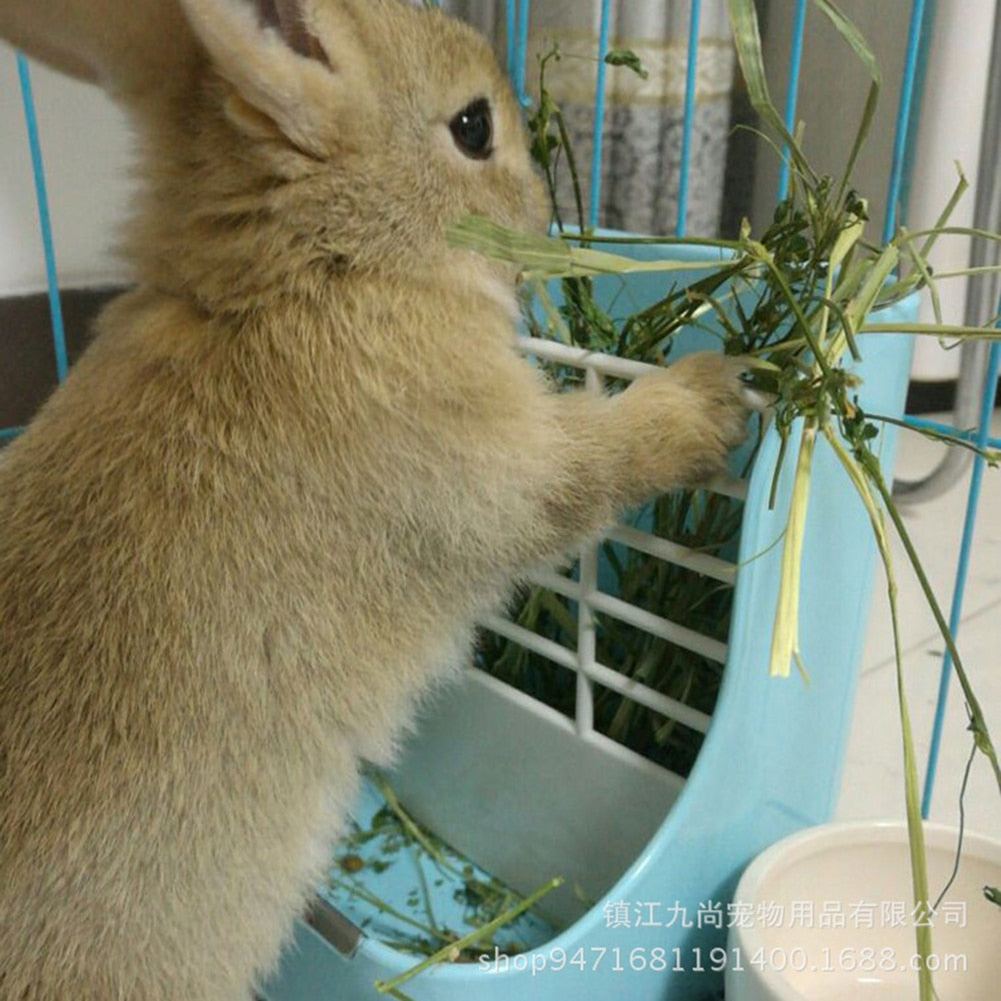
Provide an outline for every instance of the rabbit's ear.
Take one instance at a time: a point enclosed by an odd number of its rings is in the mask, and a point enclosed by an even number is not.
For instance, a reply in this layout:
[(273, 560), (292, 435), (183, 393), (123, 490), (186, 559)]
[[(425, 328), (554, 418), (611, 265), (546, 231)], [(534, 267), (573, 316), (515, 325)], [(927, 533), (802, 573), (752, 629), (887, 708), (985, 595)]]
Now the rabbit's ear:
[(260, 21), (276, 29), (292, 49), (301, 55), (327, 62), (327, 57), (317, 38), (306, 23), (301, 0), (254, 0)]
[[(356, 39), (355, 25), (342, 4), (325, 4), (320, 12), (310, 0), (180, 0), (193, 30), (220, 74), (230, 82), (244, 101), (273, 121), (292, 143), (309, 153), (322, 156), (330, 151), (330, 143), (347, 116), (338, 113), (353, 103), (356, 108), (368, 90), (366, 62)], [(337, 55), (332, 58), (321, 43), (320, 36), (337, 38)]]

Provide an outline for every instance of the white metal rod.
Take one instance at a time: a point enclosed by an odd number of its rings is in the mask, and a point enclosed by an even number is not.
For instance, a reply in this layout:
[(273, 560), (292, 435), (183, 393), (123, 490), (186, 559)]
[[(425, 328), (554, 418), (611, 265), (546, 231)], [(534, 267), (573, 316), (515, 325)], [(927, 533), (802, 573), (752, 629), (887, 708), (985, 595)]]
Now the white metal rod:
[(592, 607), (597, 611), (602, 612), (622, 621), (721, 664), (725, 664), (727, 655), (727, 645), (704, 636), (688, 628), (602, 593), (597, 593), (591, 599)]
[[(706, 733), (712, 718), (613, 670), (597, 661), (592, 661), (584, 672), (589, 679), (621, 694), (640, 704), (701, 733)], [(488, 617), (483, 620), (482, 625), (555, 663), (570, 670), (582, 672), (579, 662), (572, 652), (549, 640), (499, 617)]]
[[(584, 736), (593, 730), (594, 709), (593, 688), (587, 669), (596, 662), (596, 629), (590, 599), (598, 590), (598, 542), (593, 540), (586, 543), (581, 551), (579, 564), (580, 598), (578, 605), (578, 620), (577, 653), (580, 670), (577, 677), (575, 719), (578, 736)], [(586, 390), (596, 395), (604, 390), (603, 379), (593, 367), (586, 370)]]
[(560, 666), (575, 672), (579, 671), (579, 663), (575, 654), (557, 643), (496, 615), (488, 615), (479, 620), (482, 626), (542, 656)]
[[(639, 682), (627, 677), (597, 661), (593, 661), (584, 672), (588, 679), (666, 717), (703, 734), (708, 732), (712, 718)], [(572, 652), (549, 640), (504, 619), (491, 618), (483, 621), (482, 626), (571, 671), (582, 671), (580, 664)], [(575, 733), (580, 731), (575, 724)]]
[(563, 344), (549, 339), (526, 336), (519, 336), (516, 342), (518, 347), (523, 353), (583, 369), (591, 369), (605, 376), (616, 378), (635, 379), (650, 372), (657, 371), (657, 367), (649, 364)]
[(656, 691), (598, 662), (594, 662), (586, 669), (588, 674), (596, 682), (644, 706), (703, 734), (707, 733), (711, 720), (710, 716), (679, 701)]
[(730, 585), (734, 584), (737, 569), (735, 564), (627, 526), (619, 525), (606, 532), (605, 536), (609, 539), (665, 561)]
[(546, 588), (566, 598), (579, 602), (581, 597), (581, 587), (579, 582), (554, 571), (546, 569), (541, 569), (533, 572), (529, 578), (532, 583)]
[[(571, 671), (577, 671), (588, 679), (666, 717), (703, 734), (708, 732), (712, 718), (645, 685), (615, 671), (598, 661), (594, 661), (585, 669), (571, 651), (505, 619), (491, 617), (482, 621), (483, 627), (520, 645)], [(580, 729), (575, 724), (575, 731), (580, 734)]]
[[(725, 663), (727, 651), (726, 645), (689, 628), (655, 615), (596, 589), (589, 600), (592, 609), (601, 611), (651, 634), (667, 640), (719, 663)], [(545, 587), (573, 601), (581, 602), (582, 590), (579, 583), (560, 574), (545, 569), (531, 574), (532, 583)]]
[[(690, 629), (600, 592), (594, 592), (590, 603), (594, 609), (719, 663), (726, 664), (727, 645)], [(496, 615), (489, 615), (480, 620), (483, 626), (532, 650), (562, 666), (575, 671), (579, 670), (580, 662), (576, 655), (559, 644)]]

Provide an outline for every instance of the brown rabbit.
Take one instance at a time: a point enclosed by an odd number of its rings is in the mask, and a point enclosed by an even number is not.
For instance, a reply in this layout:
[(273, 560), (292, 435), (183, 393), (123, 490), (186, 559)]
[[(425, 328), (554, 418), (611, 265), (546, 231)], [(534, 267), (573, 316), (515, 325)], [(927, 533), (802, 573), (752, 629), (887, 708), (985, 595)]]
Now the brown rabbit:
[(544, 224), (543, 193), (527, 158), (518, 108), (484, 40), (459, 22), (394, 0), (184, 0), (176, 10), (167, 2), (0, 0), (0, 30), (65, 69), (103, 82), (135, 111), (147, 189), (125, 243), (138, 283), (101, 315), (96, 341), (0, 464), (0, 1001), (245, 1001), (256, 979), (270, 968), (321, 871), (355, 788), (359, 759), (386, 762), (421, 690), (467, 657), (474, 624), (528, 568), (556, 559), (630, 503), (716, 471), (744, 430), (738, 364), (699, 354), (612, 397), (555, 393), (514, 350), (513, 276), (508, 269), (446, 245), (445, 226), (473, 211), (522, 228)]

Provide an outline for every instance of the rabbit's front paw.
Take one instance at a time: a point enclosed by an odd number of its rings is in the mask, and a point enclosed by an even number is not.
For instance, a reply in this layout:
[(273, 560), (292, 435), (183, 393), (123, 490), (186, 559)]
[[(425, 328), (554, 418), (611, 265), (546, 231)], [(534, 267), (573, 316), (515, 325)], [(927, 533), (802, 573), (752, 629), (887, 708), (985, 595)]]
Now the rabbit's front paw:
[(741, 378), (746, 367), (742, 360), (711, 352), (689, 355), (665, 370), (637, 380), (624, 395), (639, 414), (636, 443), (639, 469), (653, 489), (664, 490), (679, 486), (700, 484), (725, 469), (728, 452), (746, 438), (748, 410), (747, 390)]
[(746, 438), (749, 407), (749, 391), (742, 378), (747, 370), (746, 362), (742, 359), (711, 352), (700, 352), (683, 358), (668, 369), (669, 373), (697, 396), (695, 417), (713, 431), (712, 435), (717, 438), (724, 453), (738, 446)]

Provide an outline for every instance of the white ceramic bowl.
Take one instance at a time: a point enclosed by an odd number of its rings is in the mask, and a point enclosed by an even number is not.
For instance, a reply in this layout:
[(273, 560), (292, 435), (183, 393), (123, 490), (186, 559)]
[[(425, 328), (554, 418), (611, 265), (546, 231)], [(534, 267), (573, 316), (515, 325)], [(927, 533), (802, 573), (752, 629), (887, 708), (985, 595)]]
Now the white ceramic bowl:
[[(918, 1001), (917, 975), (911, 967), (916, 948), (906, 825), (899, 823), (822, 824), (778, 842), (750, 864), (737, 887), (728, 944), (726, 980), (726, 1001)], [(934, 982), (940, 1001), (997, 1001), (1001, 996), (1001, 910), (983, 896), (983, 886), (1001, 886), (1001, 842), (966, 832), (959, 874), (931, 921)], [(925, 832), (932, 903), (945, 885), (954, 865), (957, 830), (927, 823)]]

